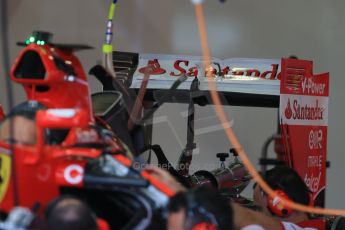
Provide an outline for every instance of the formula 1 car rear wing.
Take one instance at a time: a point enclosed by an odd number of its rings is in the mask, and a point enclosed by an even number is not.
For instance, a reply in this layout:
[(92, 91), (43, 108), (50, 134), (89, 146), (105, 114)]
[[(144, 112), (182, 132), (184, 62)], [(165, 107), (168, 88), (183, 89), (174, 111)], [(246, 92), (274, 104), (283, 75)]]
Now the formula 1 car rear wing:
[[(202, 57), (194, 56), (170, 55), (140, 54), (118, 52), (114, 52), (114, 66), (117, 74), (122, 80), (124, 75), (131, 76), (127, 78), (127, 84), (133, 89), (139, 89), (143, 81), (146, 68), (149, 62), (154, 68), (150, 73), (145, 99), (154, 101), (164, 94), (180, 76), (187, 75), (187, 80), (180, 85), (176, 90), (169, 92), (170, 96), (168, 102), (188, 103), (189, 91), (192, 80), (196, 77), (199, 79), (199, 94), (207, 98), (207, 103), (211, 105), (212, 101), (209, 96), (209, 90), (208, 81), (215, 81), (218, 91), (225, 99), (222, 103), (230, 105), (269, 107), (279, 107), (280, 80), (280, 59), (253, 59), (237, 58), (221, 60), (222, 59), (212, 58), (212, 70), (205, 70), (202, 64)], [(213, 76), (206, 77), (207, 71)], [(131, 62), (133, 65), (129, 66)]]

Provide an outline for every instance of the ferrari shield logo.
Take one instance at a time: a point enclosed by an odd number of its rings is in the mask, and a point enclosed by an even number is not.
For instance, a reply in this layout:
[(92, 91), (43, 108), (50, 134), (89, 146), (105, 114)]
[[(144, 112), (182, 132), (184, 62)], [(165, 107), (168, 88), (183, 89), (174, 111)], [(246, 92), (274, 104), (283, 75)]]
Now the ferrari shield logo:
[(6, 154), (0, 153), (0, 203), (2, 202), (5, 195), (7, 191), (9, 185), (11, 168), (11, 161), (10, 157)]

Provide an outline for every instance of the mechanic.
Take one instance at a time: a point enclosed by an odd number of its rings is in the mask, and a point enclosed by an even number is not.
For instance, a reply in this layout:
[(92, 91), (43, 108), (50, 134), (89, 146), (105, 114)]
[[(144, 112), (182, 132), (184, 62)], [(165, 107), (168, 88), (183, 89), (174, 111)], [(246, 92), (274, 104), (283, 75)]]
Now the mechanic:
[[(317, 228), (307, 227), (312, 225), (309, 218), (308, 214), (303, 212), (290, 210), (286, 207), (276, 210), (277, 214), (268, 208), (268, 196), (262, 191), (260, 187), (256, 185), (254, 188), (254, 202), (263, 212), (254, 211), (243, 207), (235, 203), (231, 203), (233, 213), (235, 229), (248, 230), (272, 229), (301, 230), (303, 229), (308, 230), (314, 230)], [(279, 166), (268, 171), (266, 177), (263, 177), (274, 190), (280, 190), (285, 192), (286, 197), (295, 202), (300, 203), (305, 205), (309, 205), (309, 191), (297, 172), (290, 168), (285, 166)], [(186, 191), (186, 189), (173, 179), (168, 173), (161, 169), (154, 168), (150, 170), (155, 172), (155, 176), (170, 185), (174, 185), (176, 191)], [(176, 221), (171, 221), (171, 224), (178, 224), (182, 225), (181, 222), (184, 218), (181, 207), (178, 211), (174, 211), (176, 219), (180, 218), (180, 222)], [(203, 199), (207, 199), (209, 195), (203, 197)], [(280, 215), (278, 211), (282, 212)]]
[[(205, 204), (208, 208), (206, 209), (211, 213), (220, 209), (226, 210), (230, 213), (228, 217), (224, 218), (228, 220), (221, 220), (230, 222), (225, 229), (248, 230), (265, 230), (259, 225), (261, 223), (269, 229), (281, 229), (281, 223), (270, 216), (263, 213), (250, 210), (234, 203), (230, 205), (229, 204), (228, 200), (221, 196), (218, 191), (211, 188), (199, 187), (189, 190), (184, 187), (171, 176), (167, 171), (152, 165), (147, 165), (146, 170), (153, 176), (162, 182), (166, 184), (177, 193), (170, 201), (168, 207), (168, 216), (167, 229), (187, 229), (184, 227), (186, 223), (186, 205), (189, 203), (186, 197), (190, 193), (197, 193), (197, 197), (201, 200), (201, 204)], [(222, 229), (220, 228), (208, 228), (204, 226), (199, 229)], [(223, 207), (225, 203), (227, 207)], [(186, 228), (191, 229), (193, 228)]]
[[(307, 227), (312, 225), (308, 214), (300, 211), (290, 209), (279, 202), (277, 205), (268, 196), (258, 185), (254, 185), (254, 192), (253, 196), (254, 200), (254, 204), (260, 208), (262, 212), (268, 216), (272, 216), (271, 221), (259, 212), (255, 212), (238, 207), (235, 203), (233, 205), (237, 218), (235, 218), (238, 222), (238, 226), (244, 226), (248, 224), (256, 223), (261, 225), (266, 229), (281, 229), (292, 230), (307, 229), (311, 230), (316, 228)], [(290, 168), (285, 166), (278, 166), (268, 171), (264, 177), (264, 179), (269, 186), (285, 198), (287, 198), (297, 203), (308, 205), (310, 204), (309, 190), (297, 172)], [(241, 216), (246, 216), (246, 218), (241, 218)]]
[[(14, 144), (27, 145), (35, 145), (37, 136), (36, 129), (35, 119), (36, 113), (39, 109), (44, 109), (45, 107), (36, 101), (26, 101), (14, 107), (11, 111), (5, 118), (0, 125), (0, 141), (2, 141)], [(10, 129), (11, 123), (13, 126), (13, 137), (10, 137)]]
[(49, 230), (58, 230), (62, 229), (67, 230), (95, 230), (99, 229), (97, 223), (97, 219), (95, 215), (87, 205), (81, 201), (71, 196), (61, 196), (51, 202), (47, 207), (45, 212), (46, 218), (47, 226)]
[(198, 187), (185, 192), (180, 192), (171, 198), (168, 205), (167, 226), (168, 230), (202, 229), (217, 230), (215, 229), (224, 230), (229, 230), (233, 229), (233, 215), (231, 207), (228, 204), (226, 199), (215, 189), (203, 186), (202, 187)]

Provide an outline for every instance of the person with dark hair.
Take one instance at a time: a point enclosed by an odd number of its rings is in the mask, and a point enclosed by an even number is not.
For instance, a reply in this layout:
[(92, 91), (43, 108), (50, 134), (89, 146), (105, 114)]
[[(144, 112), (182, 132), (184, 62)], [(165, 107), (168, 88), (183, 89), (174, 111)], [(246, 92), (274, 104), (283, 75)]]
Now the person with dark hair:
[(79, 200), (75, 198), (68, 196), (62, 196), (52, 201), (48, 206), (46, 210), (46, 220), (47, 226), (49, 230), (96, 230), (98, 229), (97, 225), (97, 221), (96, 217), (91, 210), (86, 204)]
[[(230, 202), (221, 196), (218, 191), (210, 188), (196, 188), (187, 191), (182, 185), (175, 186), (175, 191), (181, 191), (171, 198), (168, 207), (168, 221), (167, 223), (168, 229), (194, 229), (190, 226), (195, 226), (202, 222), (199, 217), (204, 217), (204, 223), (211, 223), (212, 228), (200, 228), (203, 229), (225, 229), (248, 230), (276, 230), (280, 229), (291, 230), (316, 230), (316, 228), (307, 226), (313, 226), (313, 223), (309, 222), (309, 217), (307, 213), (292, 210), (285, 206), (279, 199), (271, 198), (257, 185), (254, 186), (254, 204), (262, 211), (255, 211), (241, 206), (233, 202)], [(268, 171), (264, 179), (280, 196), (305, 205), (309, 205), (309, 191), (307, 187), (296, 171), (285, 166), (279, 166)], [(176, 181), (165, 173), (160, 172), (158, 177), (171, 184), (177, 184)], [(187, 194), (196, 194), (191, 197)], [(196, 210), (193, 212), (188, 212), (188, 210)], [(213, 227), (219, 224), (219, 227)], [(191, 203), (194, 205), (187, 206)]]
[[(239, 206), (235, 204), (232, 205), (235, 213), (235, 221), (237, 226), (242, 227), (251, 224), (257, 224), (267, 229), (275, 229), (298, 230), (315, 230), (316, 228), (309, 227), (309, 218), (308, 214), (297, 210), (293, 210), (284, 205), (277, 197), (270, 198), (258, 185), (254, 185), (254, 195), (253, 193), (254, 203), (262, 212), (256, 212)], [(301, 204), (308, 205), (310, 200), (309, 195), (309, 190), (297, 172), (290, 168), (285, 166), (279, 166), (267, 171), (263, 178), (272, 189), (282, 197)], [(249, 230), (250, 228), (245, 228)]]
[[(27, 145), (36, 145), (36, 130), (35, 117), (38, 110), (46, 108), (44, 106), (36, 101), (28, 101), (20, 104), (13, 108), (10, 112), (0, 124), (0, 141), (3, 141), (14, 144)], [(11, 126), (13, 126), (13, 131), (11, 137), (10, 134)]]
[[(284, 166), (280, 166), (272, 169), (268, 171), (264, 177), (264, 179), (271, 188), (276, 191), (280, 191), (289, 199), (297, 203), (305, 205), (309, 205), (310, 201), (309, 190), (302, 179), (296, 171), (288, 167)], [(285, 209), (283, 208), (280, 213), (269, 205), (268, 204), (268, 196), (257, 184), (254, 188), (254, 202), (257, 206), (261, 207), (262, 211), (270, 215), (277, 217), (282, 220), (294, 223), (299, 223), (308, 220), (309, 218), (307, 213)]]
[(191, 229), (229, 230), (233, 229), (232, 215), (233, 215), (231, 207), (226, 199), (215, 189), (207, 187), (198, 187), (185, 192), (180, 192), (170, 199), (168, 206), (168, 210), (167, 229), (170, 230), (193, 230)]

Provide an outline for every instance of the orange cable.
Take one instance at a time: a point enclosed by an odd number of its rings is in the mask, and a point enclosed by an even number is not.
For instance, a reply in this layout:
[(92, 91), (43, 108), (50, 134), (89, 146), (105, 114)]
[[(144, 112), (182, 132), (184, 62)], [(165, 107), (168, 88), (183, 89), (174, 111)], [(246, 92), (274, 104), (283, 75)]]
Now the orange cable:
[[(242, 147), (235, 134), (232, 128), (226, 125), (228, 121), (221, 105), (220, 99), (218, 94), (216, 85), (214, 81), (208, 81), (210, 91), (212, 100), (213, 100), (216, 113), (221, 123), (230, 142), (237, 151), (239, 156), (253, 178), (260, 186), (266, 193), (273, 197), (277, 196), (290, 208), (304, 212), (319, 214), (324, 215), (345, 215), (345, 210), (329, 209), (320, 208), (312, 207), (296, 203), (277, 195), (262, 178), (257, 171), (250, 161), (246, 153)], [(195, 11), (199, 29), (202, 48), (204, 60), (204, 64), (205, 70), (210, 63), (210, 56), (207, 38), (206, 27), (204, 18), (203, 9), (202, 3), (195, 4)]]

